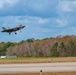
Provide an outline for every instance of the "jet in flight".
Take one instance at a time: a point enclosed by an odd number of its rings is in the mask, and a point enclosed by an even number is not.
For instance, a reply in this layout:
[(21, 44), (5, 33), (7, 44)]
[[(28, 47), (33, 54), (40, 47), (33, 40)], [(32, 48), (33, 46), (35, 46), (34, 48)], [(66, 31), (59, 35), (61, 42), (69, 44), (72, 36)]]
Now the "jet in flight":
[(0, 32), (6, 32), (10, 34), (13, 32), (15, 32), (15, 34), (17, 34), (16, 31), (23, 29), (25, 26), (21, 25), (18, 26), (13, 28), (6, 29), (5, 27), (2, 27), (3, 30)]

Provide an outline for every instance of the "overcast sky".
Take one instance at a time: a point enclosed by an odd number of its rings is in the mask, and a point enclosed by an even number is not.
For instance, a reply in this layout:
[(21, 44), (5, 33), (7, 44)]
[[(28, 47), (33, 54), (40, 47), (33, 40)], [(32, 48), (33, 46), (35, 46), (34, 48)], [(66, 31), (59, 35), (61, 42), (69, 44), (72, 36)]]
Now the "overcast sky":
[(26, 26), (26, 28), (22, 29), (22, 30), (21, 34), (19, 30), (17, 33), (17, 34), (16, 36), (13, 32), (10, 36), (8, 33), (4, 33), (0, 32), (0, 42), (7, 42), (9, 41), (14, 42), (18, 42), (22, 40), (25, 40), (31, 38), (39, 39), (54, 37), (61, 35), (63, 36), (66, 35), (76, 35), (76, 0), (0, 0), (0, 30), (2, 30), (2, 27), (10, 28), (18, 26), (20, 24), (22, 24)]

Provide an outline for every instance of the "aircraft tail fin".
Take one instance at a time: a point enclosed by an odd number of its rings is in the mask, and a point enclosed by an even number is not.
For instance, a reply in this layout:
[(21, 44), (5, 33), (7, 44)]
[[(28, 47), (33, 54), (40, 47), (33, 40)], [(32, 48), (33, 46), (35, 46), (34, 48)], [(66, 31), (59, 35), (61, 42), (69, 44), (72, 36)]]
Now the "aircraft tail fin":
[(4, 27), (1, 28), (4, 30), (6, 30), (6, 28)]

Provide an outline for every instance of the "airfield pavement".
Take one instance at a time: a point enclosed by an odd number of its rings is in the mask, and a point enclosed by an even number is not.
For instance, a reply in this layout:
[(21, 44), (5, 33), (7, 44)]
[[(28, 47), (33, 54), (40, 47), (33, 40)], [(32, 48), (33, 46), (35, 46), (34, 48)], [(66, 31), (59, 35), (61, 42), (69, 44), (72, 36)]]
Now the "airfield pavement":
[(76, 62), (62, 62), (60, 63), (34, 63), (20, 64), (0, 64), (0, 73), (2, 74), (6, 74), (11, 73), (9, 74), (14, 73), (39, 73), (41, 69), (43, 72), (72, 72), (72, 71), (76, 72)]

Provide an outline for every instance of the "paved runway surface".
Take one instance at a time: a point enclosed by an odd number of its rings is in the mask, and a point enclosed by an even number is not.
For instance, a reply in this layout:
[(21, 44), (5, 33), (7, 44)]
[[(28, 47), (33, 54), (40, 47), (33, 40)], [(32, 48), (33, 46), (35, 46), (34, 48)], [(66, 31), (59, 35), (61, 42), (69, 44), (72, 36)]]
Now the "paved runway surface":
[(30, 73), (37, 73), (38, 72), (39, 73), (41, 69), (43, 72), (63, 72), (72, 71), (76, 71), (76, 62), (66, 62), (64, 63), (38, 63), (24, 64), (0, 64), (0, 73), (20, 73), (18, 72), (23, 73), (21, 72)]

